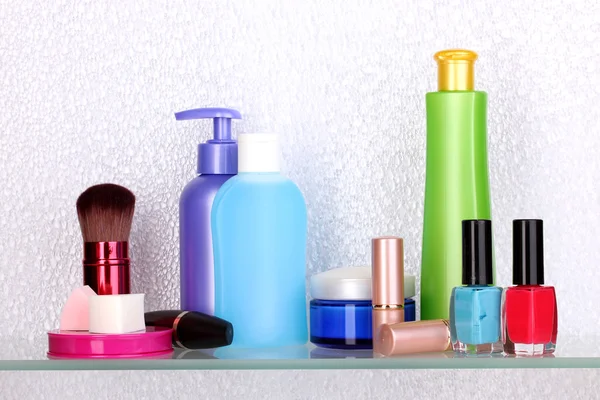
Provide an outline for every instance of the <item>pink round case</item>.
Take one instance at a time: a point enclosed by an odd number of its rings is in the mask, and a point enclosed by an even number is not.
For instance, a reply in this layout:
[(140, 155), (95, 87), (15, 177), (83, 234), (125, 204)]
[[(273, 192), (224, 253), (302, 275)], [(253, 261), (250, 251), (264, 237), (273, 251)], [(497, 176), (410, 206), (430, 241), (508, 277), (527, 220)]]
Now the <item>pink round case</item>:
[(145, 332), (140, 332), (125, 334), (94, 334), (83, 331), (65, 331), (55, 330), (48, 332), (48, 351), (47, 356), (52, 359), (123, 359), (146, 358), (170, 358), (173, 352), (172, 343), (172, 329), (159, 327), (147, 327)]

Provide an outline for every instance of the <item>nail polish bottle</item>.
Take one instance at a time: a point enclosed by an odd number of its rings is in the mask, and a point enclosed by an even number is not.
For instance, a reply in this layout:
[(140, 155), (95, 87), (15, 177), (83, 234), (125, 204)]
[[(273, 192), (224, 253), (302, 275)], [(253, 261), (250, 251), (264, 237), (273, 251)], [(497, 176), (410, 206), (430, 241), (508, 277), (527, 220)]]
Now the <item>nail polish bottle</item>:
[(556, 347), (557, 331), (557, 305), (554, 287), (544, 285), (543, 220), (513, 220), (513, 282), (516, 286), (505, 289), (503, 296), (502, 319), (503, 319), (502, 338), (505, 353), (509, 355), (526, 356), (539, 356), (553, 353)]
[(455, 352), (468, 355), (489, 354), (502, 351), (501, 332), (501, 305), (502, 289), (493, 285), (492, 225), (490, 220), (464, 220), (462, 224), (462, 282), (464, 286), (455, 287), (452, 291), (450, 302), (450, 322), (452, 346)]

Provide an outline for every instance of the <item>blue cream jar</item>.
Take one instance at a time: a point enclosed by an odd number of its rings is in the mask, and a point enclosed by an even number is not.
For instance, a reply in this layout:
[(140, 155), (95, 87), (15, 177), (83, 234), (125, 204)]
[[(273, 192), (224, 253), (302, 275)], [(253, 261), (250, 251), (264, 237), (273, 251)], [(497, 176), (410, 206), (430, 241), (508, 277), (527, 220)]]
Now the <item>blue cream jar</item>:
[[(372, 349), (372, 340), (371, 267), (344, 267), (329, 270), (312, 276), (310, 280), (310, 292), (312, 299), (310, 303), (310, 341), (320, 347), (338, 349)], [(415, 276), (404, 276), (405, 308), (405, 321), (415, 321), (415, 302), (412, 298), (415, 294)]]

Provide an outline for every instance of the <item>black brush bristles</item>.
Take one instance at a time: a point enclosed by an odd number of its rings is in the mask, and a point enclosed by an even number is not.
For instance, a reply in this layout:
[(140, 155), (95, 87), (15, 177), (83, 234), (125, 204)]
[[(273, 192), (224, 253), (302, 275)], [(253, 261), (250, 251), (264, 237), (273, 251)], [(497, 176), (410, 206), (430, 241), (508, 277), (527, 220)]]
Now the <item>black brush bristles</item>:
[(114, 184), (99, 184), (89, 188), (82, 193), (77, 200), (76, 204), (79, 220), (84, 242), (103, 242), (128, 241), (131, 228), (135, 205), (135, 196), (131, 191), (121, 186)]

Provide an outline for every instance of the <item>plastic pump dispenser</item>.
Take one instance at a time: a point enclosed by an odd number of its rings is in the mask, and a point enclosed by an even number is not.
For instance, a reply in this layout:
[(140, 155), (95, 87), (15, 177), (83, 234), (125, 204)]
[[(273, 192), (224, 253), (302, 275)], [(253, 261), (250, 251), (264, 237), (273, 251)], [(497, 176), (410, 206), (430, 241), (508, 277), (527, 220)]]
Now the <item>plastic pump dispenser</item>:
[(279, 173), (279, 152), (278, 136), (274, 134), (239, 134), (239, 174), (225, 183), (215, 197), (212, 213), (212, 230), (214, 242), (215, 268), (215, 315), (232, 323), (235, 330), (232, 346), (240, 348), (257, 348), (303, 345), (308, 341), (306, 295), (306, 241), (307, 217), (305, 201), (297, 186)]
[(225, 174), (233, 175), (237, 174), (237, 165), (238, 161), (237, 156), (238, 147), (236, 141), (232, 140), (231, 125), (231, 119), (241, 119), (241, 115), (237, 110), (225, 108), (200, 108), (179, 112), (175, 114), (176, 120), (213, 119), (213, 133), (214, 139), (198, 145), (198, 167), (197, 172), (200, 174)]
[(175, 113), (176, 120), (213, 119), (213, 139), (199, 145), (197, 171), (199, 175), (185, 186), (180, 199), (180, 271), (181, 309), (200, 312), (211, 315), (214, 313), (214, 268), (210, 219), (211, 210), (214, 198), (221, 185), (238, 172), (238, 144), (232, 139), (231, 126), (231, 119), (241, 119), (241, 115), (237, 110), (225, 108), (200, 108)]

